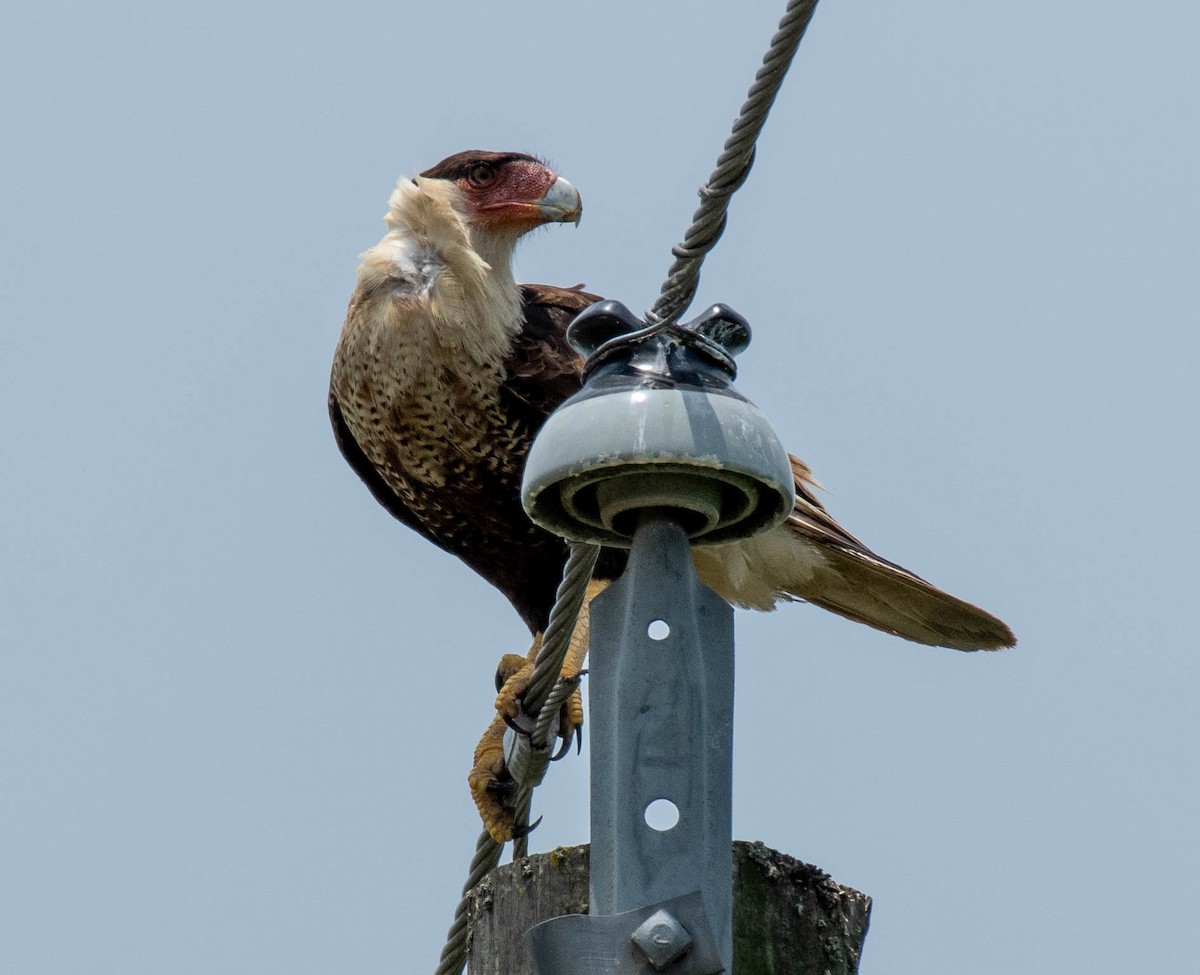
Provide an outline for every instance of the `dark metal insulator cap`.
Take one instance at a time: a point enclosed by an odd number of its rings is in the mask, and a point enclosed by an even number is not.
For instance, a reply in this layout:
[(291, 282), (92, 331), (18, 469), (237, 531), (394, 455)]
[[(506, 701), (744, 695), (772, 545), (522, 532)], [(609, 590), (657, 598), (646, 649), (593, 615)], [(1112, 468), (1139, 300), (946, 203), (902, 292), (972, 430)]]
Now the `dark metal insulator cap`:
[(587, 358), (584, 375), (586, 383), (594, 371), (615, 361), (630, 369), (646, 371), (663, 371), (663, 365), (656, 365), (656, 358), (666, 350), (676, 353), (669, 369), (675, 382), (686, 382), (691, 373), (704, 374), (714, 364), (727, 374), (729, 381), (736, 377), (734, 358), (748, 347), (751, 334), (749, 323), (739, 314), (724, 304), (715, 304), (691, 321), (655, 329), (639, 319), (621, 302), (610, 300), (594, 304), (575, 317), (567, 331), (567, 338), (572, 347)]

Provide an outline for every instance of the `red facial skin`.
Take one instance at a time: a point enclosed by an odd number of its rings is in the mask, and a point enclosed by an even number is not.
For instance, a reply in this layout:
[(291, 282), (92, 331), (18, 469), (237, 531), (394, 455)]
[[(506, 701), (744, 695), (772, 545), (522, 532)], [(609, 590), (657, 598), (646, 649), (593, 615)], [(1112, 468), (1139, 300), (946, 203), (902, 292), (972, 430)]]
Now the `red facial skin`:
[(471, 223), (479, 229), (502, 235), (519, 234), (550, 221), (579, 221), (579, 196), (569, 184), (554, 189), (559, 176), (539, 160), (524, 153), (490, 151), (474, 149), (454, 154), (422, 173), (422, 177), (452, 181), (461, 192), (468, 208)]
[(547, 217), (539, 208), (539, 203), (557, 179), (557, 174), (536, 161), (520, 159), (495, 165), (483, 161), (472, 167), (466, 175), (455, 182), (472, 206), (476, 224), (490, 231), (506, 230), (522, 232), (547, 221)]

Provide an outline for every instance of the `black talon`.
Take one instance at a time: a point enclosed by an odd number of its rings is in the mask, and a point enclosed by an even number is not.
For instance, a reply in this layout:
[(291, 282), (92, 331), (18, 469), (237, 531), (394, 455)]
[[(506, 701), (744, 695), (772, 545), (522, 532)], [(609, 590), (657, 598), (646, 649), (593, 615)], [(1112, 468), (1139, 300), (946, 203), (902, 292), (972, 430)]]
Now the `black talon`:
[(512, 837), (514, 840), (522, 838), (528, 835), (541, 823), (543, 817), (539, 815), (538, 819), (531, 824), (523, 826), (519, 825), (514, 825), (512, 833)]
[(570, 747), (572, 735), (569, 734), (561, 739), (561, 744), (555, 753), (550, 756), (550, 761), (557, 761), (564, 757), (568, 752)]
[(531, 732), (518, 725), (515, 720), (506, 714), (501, 713), (500, 716), (507, 727), (516, 733), (525, 737), (530, 737)]

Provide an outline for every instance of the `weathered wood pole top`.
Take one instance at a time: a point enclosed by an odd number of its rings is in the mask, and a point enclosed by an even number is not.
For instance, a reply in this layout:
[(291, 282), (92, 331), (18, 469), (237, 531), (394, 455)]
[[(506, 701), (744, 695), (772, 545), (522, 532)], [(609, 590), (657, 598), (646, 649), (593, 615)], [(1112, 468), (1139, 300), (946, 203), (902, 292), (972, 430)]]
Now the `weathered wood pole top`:
[[(734, 924), (734, 975), (856, 975), (872, 908), (870, 897), (835, 882), (820, 869), (758, 844), (738, 841), (733, 844)], [(586, 845), (537, 854), (500, 867), (481, 882), (471, 894), (468, 975), (533, 975), (523, 935), (532, 926), (550, 918), (588, 911), (589, 849)]]

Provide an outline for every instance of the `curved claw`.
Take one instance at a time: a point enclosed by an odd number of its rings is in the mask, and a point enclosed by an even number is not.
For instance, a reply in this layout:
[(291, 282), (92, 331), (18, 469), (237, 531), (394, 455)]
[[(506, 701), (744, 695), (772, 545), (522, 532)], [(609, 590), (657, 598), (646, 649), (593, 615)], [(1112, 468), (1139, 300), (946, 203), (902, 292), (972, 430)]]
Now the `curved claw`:
[(557, 761), (564, 757), (569, 751), (572, 738), (575, 737), (569, 730), (567, 735), (562, 737), (560, 746), (549, 758), (550, 761)]
[(531, 736), (531, 732), (521, 727), (513, 718), (506, 714), (500, 712), (500, 716), (506, 726), (515, 733), (527, 738)]
[(514, 825), (512, 832), (512, 839), (519, 839), (526, 836), (538, 827), (544, 817), (540, 816), (532, 824), (526, 825)]

